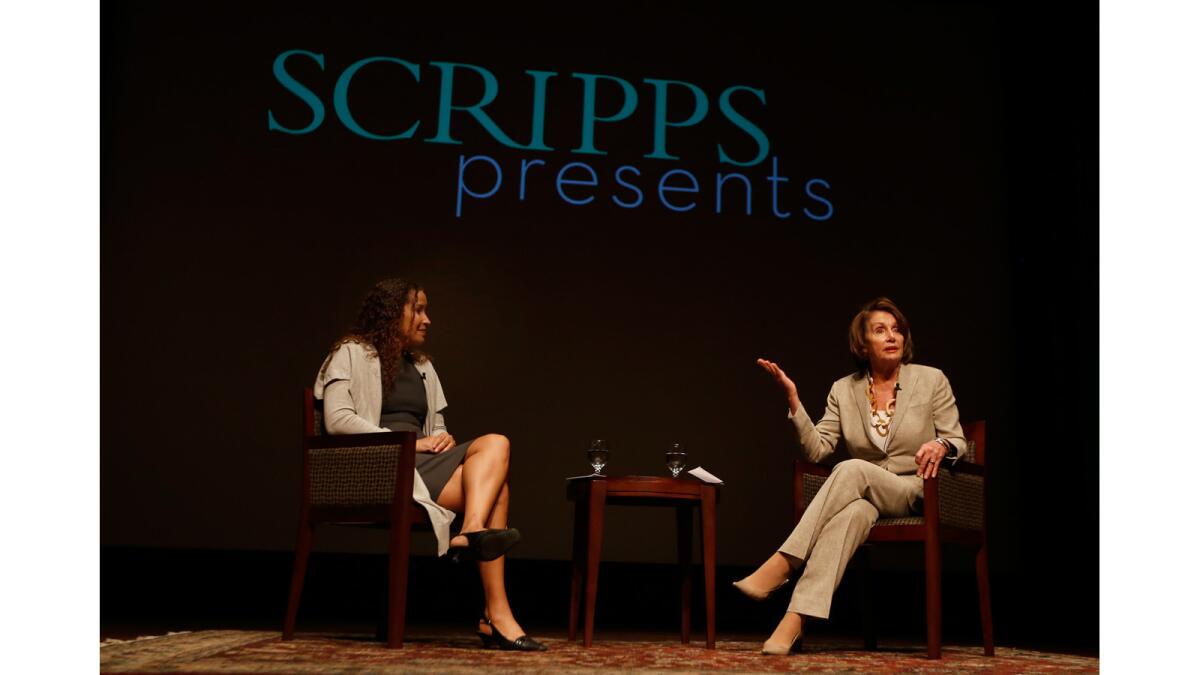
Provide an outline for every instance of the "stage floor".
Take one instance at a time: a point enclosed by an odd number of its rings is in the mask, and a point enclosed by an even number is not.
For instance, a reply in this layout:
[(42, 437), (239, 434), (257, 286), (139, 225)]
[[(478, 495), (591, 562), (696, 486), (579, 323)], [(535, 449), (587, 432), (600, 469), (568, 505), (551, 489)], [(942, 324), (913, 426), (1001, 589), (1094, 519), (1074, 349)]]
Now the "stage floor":
[(511, 672), (779, 672), (783, 671), (952, 673), (965, 671), (1007, 673), (1098, 672), (1100, 662), (1096, 657), (999, 647), (995, 657), (984, 657), (980, 646), (945, 645), (941, 661), (927, 660), (921, 644), (881, 644), (877, 651), (862, 650), (861, 642), (818, 635), (807, 641), (801, 651), (785, 657), (770, 657), (759, 654), (762, 637), (741, 635), (720, 636), (715, 650), (703, 649), (703, 637), (695, 634), (691, 645), (680, 644), (678, 634), (611, 632), (597, 631), (594, 646), (585, 650), (579, 641), (567, 643), (565, 633), (534, 634), (550, 648), (543, 653), (520, 653), (481, 649), (481, 642), (470, 632), (414, 627), (401, 650), (390, 650), (368, 633), (299, 632), (296, 640), (282, 643), (278, 631), (242, 630), (202, 630), (124, 639), (108, 636), (100, 645), (100, 671), (110, 673), (132, 672), (391, 673), (464, 673), (488, 670)]

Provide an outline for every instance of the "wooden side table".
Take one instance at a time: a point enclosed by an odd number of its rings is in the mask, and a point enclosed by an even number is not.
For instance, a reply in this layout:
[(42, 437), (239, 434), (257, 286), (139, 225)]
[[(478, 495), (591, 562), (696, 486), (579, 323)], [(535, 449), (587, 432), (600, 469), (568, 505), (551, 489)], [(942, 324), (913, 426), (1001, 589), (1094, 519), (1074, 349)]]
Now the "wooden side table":
[(598, 575), (606, 505), (664, 506), (676, 508), (678, 553), (681, 575), (681, 641), (686, 644), (690, 642), (692, 519), (692, 508), (700, 506), (706, 609), (706, 648), (715, 649), (715, 550), (717, 486), (691, 478), (626, 476), (583, 479), (570, 482), (567, 487), (567, 498), (575, 502), (574, 542), (570, 615), (568, 640), (575, 641), (581, 607), (580, 594), (584, 595), (582, 606), (584, 621), (583, 646), (590, 647), (593, 640)]

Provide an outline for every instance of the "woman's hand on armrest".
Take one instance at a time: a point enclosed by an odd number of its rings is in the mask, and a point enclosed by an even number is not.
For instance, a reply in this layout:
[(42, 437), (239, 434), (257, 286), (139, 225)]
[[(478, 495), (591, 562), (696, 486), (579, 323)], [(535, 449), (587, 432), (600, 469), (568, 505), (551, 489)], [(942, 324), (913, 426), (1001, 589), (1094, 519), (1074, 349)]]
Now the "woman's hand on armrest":
[(927, 478), (936, 477), (938, 466), (947, 453), (946, 447), (940, 442), (935, 440), (924, 443), (918, 450), (915, 456), (915, 460), (917, 465), (917, 475), (923, 478)]

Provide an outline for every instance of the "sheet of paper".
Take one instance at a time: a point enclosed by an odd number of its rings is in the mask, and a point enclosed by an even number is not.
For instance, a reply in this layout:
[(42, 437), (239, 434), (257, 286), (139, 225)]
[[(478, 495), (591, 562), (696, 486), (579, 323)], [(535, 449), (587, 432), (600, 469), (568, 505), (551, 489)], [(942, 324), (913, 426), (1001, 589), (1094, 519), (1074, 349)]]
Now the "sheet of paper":
[(707, 483), (722, 485), (724, 485), (723, 481), (714, 475), (708, 472), (701, 467), (698, 466), (686, 472), (689, 474)]

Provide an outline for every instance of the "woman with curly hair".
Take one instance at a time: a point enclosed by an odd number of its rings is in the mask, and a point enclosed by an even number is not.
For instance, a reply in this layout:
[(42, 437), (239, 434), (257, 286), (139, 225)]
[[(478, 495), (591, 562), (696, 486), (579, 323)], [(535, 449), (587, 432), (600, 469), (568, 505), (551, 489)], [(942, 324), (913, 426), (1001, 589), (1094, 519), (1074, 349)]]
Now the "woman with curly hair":
[[(430, 327), (427, 295), (420, 285), (395, 278), (378, 282), (367, 294), (355, 326), (333, 345), (314, 383), (314, 396), (323, 400), (325, 430), (332, 435), (410, 430), (418, 432), (414, 499), (427, 510), (438, 542), (439, 554), (458, 560), (477, 560), (485, 598), (485, 608), (477, 631), (485, 646), (524, 651), (542, 651), (546, 647), (524, 634), (509, 605), (504, 584), (504, 555), (519, 539), (519, 531), (507, 527), (509, 497), (508, 474), (510, 445), (507, 437), (492, 433), (460, 444), (448, 433), (442, 412), (448, 406), (435, 369), (422, 349)], [(457, 512), (464, 514), (460, 533), (452, 538), (448, 529)]]

